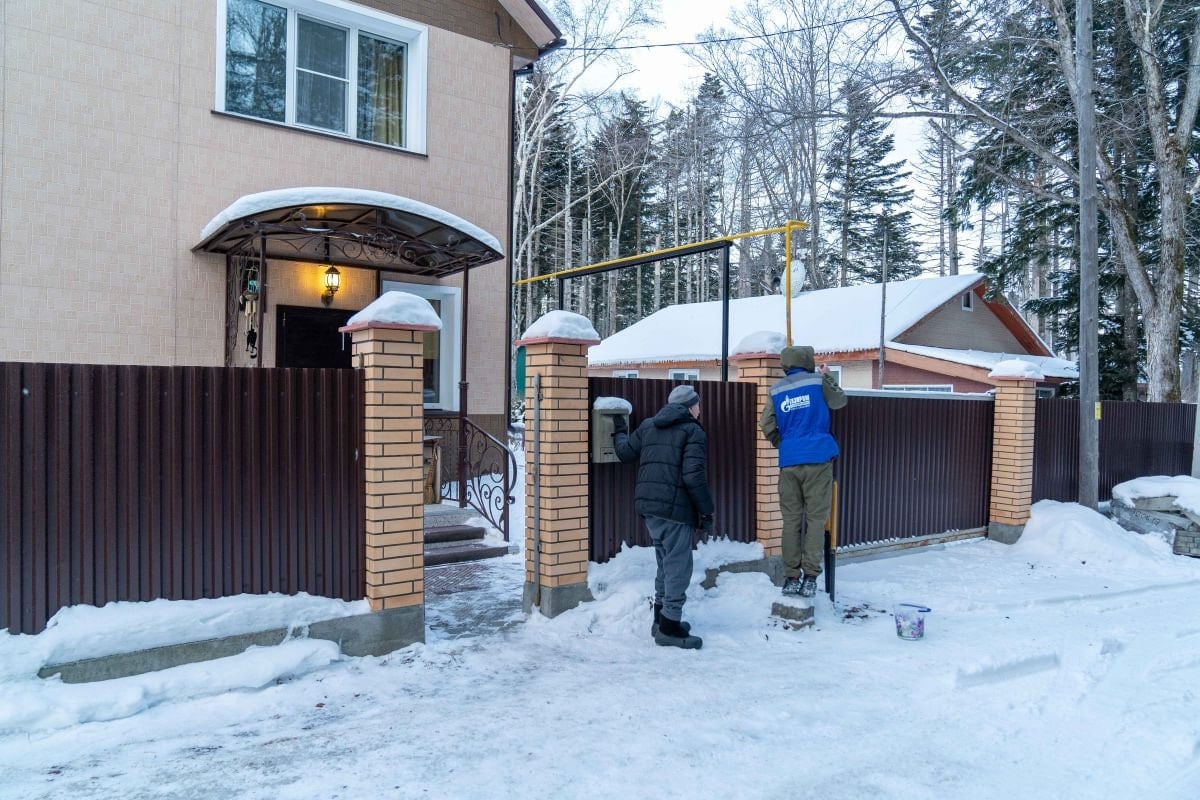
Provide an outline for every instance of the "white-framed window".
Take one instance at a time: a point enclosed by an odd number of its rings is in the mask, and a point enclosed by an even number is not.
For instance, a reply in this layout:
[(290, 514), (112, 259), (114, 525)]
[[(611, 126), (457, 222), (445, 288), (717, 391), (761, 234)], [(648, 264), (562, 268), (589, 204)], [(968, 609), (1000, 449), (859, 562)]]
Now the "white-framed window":
[(458, 410), (458, 385), (461, 373), (461, 288), (432, 284), (416, 284), (384, 279), (381, 283), (381, 292), (400, 291), (423, 297), (430, 302), (442, 321), (442, 330), (425, 333), (423, 349), (424, 403), (426, 407), (444, 410)]
[(672, 369), (668, 371), (668, 379), (675, 381), (698, 381), (700, 377), (699, 369)]
[(427, 27), (345, 0), (218, 0), (216, 92), (217, 109), (223, 112), (419, 152), (425, 151)]
[(827, 365), (828, 374), (832, 376), (835, 384), (841, 387), (842, 375), (842, 366), (838, 365)]
[(885, 384), (882, 389), (892, 391), (901, 391), (942, 392), (950, 393), (955, 390), (952, 384), (943, 384), (937, 385), (933, 384), (925, 385), (887, 385)]
[(639, 378), (639, 370), (614, 370), (612, 373), (612, 377), (617, 378)]
[(966, 291), (961, 296), (961, 309), (967, 311), (974, 311), (974, 293), (971, 291)]

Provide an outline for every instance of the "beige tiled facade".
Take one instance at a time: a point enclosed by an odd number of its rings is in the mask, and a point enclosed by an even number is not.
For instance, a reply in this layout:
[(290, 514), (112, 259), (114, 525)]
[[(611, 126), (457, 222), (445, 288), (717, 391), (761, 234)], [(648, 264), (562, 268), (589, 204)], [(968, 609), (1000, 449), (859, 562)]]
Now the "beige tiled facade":
[[(412, 198), (456, 214), (505, 242), (508, 222), (509, 100), (513, 50), (480, 37), (494, 18), (511, 34), (511, 19), (497, 2), (434, 3), (372, 0), (372, 6), (428, 25), (427, 154), (409, 153), (216, 113), (217, 0), (0, 0), (2, 75), (0, 100), (0, 360), (146, 364), (219, 365), (224, 362), (225, 262), (222, 256), (191, 252), (208, 220), (242, 195), (295, 186), (338, 186), (381, 191)], [(473, 412), (502, 412), (506, 342), (506, 265), (502, 261), (472, 272), (469, 305), (469, 375)], [(270, 315), (275, 304), (319, 306), (319, 266), (272, 261), (267, 276)], [(334, 307), (359, 308), (375, 296), (378, 277), (371, 271), (346, 270)], [(264, 321), (261, 346), (265, 365), (273, 364), (273, 318)], [(445, 17), (467, 34), (435, 27)]]

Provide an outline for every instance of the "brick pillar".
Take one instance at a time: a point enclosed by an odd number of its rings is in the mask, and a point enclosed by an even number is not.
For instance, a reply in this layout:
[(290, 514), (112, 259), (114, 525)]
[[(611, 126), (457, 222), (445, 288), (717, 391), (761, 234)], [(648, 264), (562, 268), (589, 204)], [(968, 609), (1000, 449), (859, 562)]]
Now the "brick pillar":
[[(588, 552), (590, 529), (588, 514), (589, 416), (586, 351), (600, 340), (545, 337), (529, 337), (516, 342), (526, 348), (525, 449), (526, 478), (525, 584), (524, 605), (526, 612), (536, 605), (545, 616), (554, 616), (592, 598), (587, 587)], [(540, 441), (535, 440), (535, 376), (540, 376)], [(539, 465), (538, 481), (541, 500), (534, 496), (535, 463)], [(535, 546), (535, 515), (537, 519), (539, 546)]]
[(409, 641), (424, 641), (423, 480), (423, 333), (435, 329), (430, 326), (369, 322), (340, 329), (353, 335), (353, 365), (365, 373), (364, 449), (366, 537), (365, 546), (366, 594), (373, 612), (392, 612), (402, 625), (416, 626), (417, 635)]
[(1016, 542), (1029, 518), (1032, 494), (1036, 382), (1030, 379), (997, 377), (994, 412), (992, 473), (989, 508), (989, 538), (1006, 543)]
[(729, 360), (737, 366), (737, 380), (756, 384), (756, 400), (753, 423), (755, 431), (755, 503), (756, 539), (763, 547), (765, 557), (781, 559), (782, 518), (778, 501), (778, 451), (757, 429), (758, 415), (768, 398), (770, 387), (783, 376), (779, 354), (753, 353), (735, 356)]

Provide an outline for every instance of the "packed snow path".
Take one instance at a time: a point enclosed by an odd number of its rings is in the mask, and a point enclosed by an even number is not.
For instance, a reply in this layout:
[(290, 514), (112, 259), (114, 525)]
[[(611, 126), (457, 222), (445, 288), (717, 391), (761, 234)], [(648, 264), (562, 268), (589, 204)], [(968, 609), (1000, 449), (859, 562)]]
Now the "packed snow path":
[[(430, 642), (382, 658), (342, 659), (267, 687), (159, 703), (125, 719), (57, 727), (49, 716), (32, 730), (0, 734), (0, 797), (9, 798), (530, 798), (1110, 798), (1115, 797), (1196, 798), (1200, 788), (1200, 561), (1173, 557), (1163, 539), (1116, 532), (1075, 506), (1043, 505), (1027, 537), (1013, 547), (980, 540), (841, 568), (837, 607), (820, 600), (816, 628), (795, 633), (774, 626), (767, 615), (778, 590), (759, 574), (724, 575), (712, 591), (693, 585), (685, 613), (706, 641), (699, 653), (654, 647), (649, 635), (650, 551), (631, 550), (592, 570), (596, 601), (551, 621), (540, 617), (479, 635), (443, 632)], [(932, 606), (922, 641), (898, 640), (889, 611), (896, 601)], [(519, 556), (495, 565), (492, 581), (474, 597), (482, 605), (520, 590)], [(259, 656), (252, 652), (227, 661), (234, 673)], [(25, 684), (0, 686), (9, 697)]]

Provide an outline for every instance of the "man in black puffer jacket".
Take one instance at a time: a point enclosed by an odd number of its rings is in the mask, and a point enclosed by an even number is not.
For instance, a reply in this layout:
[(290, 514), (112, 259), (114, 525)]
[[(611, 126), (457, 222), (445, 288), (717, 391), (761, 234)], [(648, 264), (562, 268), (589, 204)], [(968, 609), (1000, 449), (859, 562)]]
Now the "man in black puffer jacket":
[(644, 518), (655, 549), (657, 567), (652, 635), (658, 645), (695, 649), (702, 647), (702, 638), (690, 635), (690, 626), (682, 621), (682, 610), (692, 574), (692, 546), (695, 529), (711, 530), (714, 507), (706, 476), (707, 437), (699, 421), (699, 396), (691, 385), (680, 385), (671, 390), (667, 403), (654, 417), (644, 420), (630, 436), (625, 428), (623, 418), (618, 416), (614, 432), (614, 443), (617, 456), (623, 462), (639, 461), (634, 507)]

